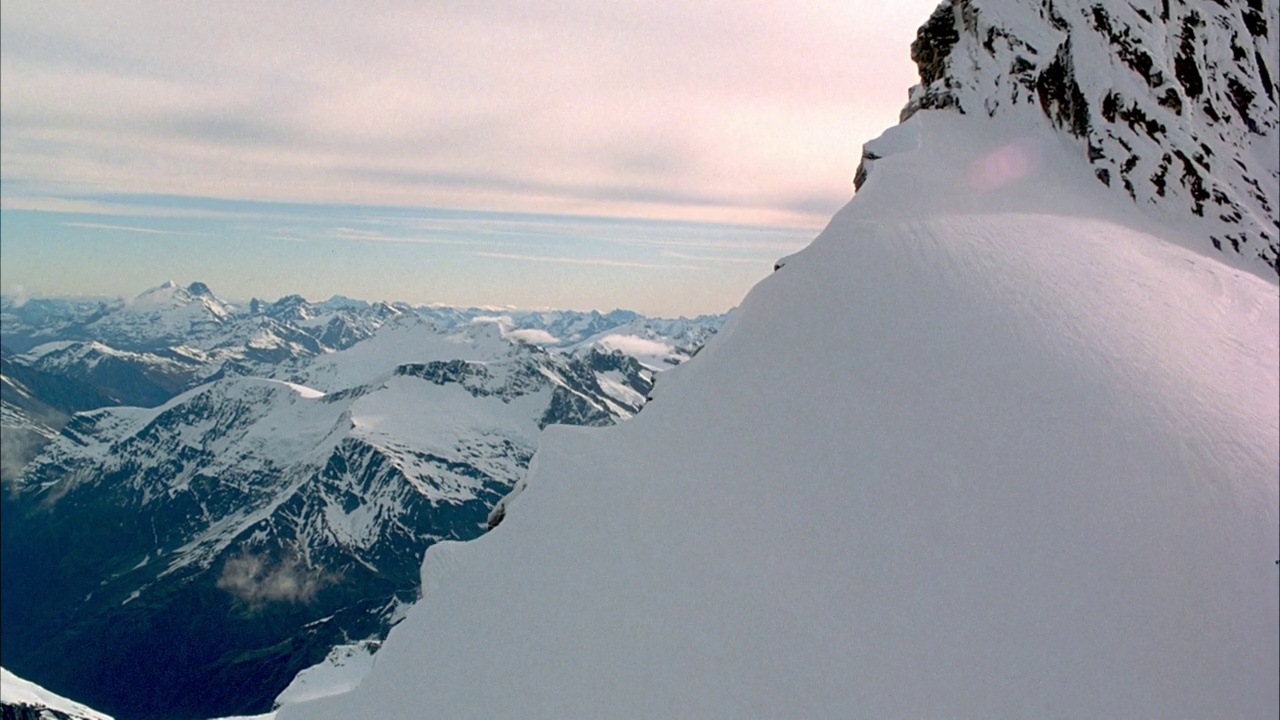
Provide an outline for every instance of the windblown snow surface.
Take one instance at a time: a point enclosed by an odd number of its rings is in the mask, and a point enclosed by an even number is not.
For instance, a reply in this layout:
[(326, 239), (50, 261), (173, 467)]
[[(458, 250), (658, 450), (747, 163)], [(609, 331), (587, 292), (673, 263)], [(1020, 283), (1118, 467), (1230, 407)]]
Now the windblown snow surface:
[(725, 330), (694, 360), (663, 375), (645, 412), (615, 429), (551, 427), (503, 524), (477, 541), (435, 545), (424, 560), (424, 597), (390, 635), (363, 684), (347, 694), (281, 708), (279, 718), (850, 717), (881, 718), (1259, 718), (1277, 715), (1278, 627), (1278, 295), (1275, 281), (1229, 267), (1177, 227), (1158, 224), (1096, 180), (1071, 144), (1045, 128), (1034, 109), (992, 120), (938, 111), (919, 112), (868, 147), (880, 156), (870, 181), (812, 244), (751, 291)]

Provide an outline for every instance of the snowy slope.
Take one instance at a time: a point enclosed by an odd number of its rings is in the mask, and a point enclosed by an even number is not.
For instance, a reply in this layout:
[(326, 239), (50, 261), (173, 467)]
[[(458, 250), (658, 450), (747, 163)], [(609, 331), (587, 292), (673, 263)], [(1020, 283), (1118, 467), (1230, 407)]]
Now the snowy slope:
[(63, 384), (75, 383), (85, 392), (80, 396), (69, 390), (60, 397), (55, 388), (47, 388), (50, 401), (60, 400), (59, 405), (68, 412), (112, 405), (155, 406), (212, 375), (219, 368), (199, 351), (180, 347), (161, 349), (157, 352), (139, 352), (119, 350), (99, 342), (56, 341), (42, 344), (8, 360), (14, 371), (29, 377), (42, 376), (48, 386), (54, 377)]
[(493, 323), (468, 324), (452, 332), (445, 331), (436, 325), (415, 315), (402, 315), (392, 319), (368, 339), (339, 353), (317, 358), (297, 366), (286, 364), (274, 370), (274, 376), (327, 391), (352, 387), (394, 365), (431, 360), (493, 361), (518, 354), (521, 348), (504, 338), (501, 328)]
[(334, 647), (323, 662), (300, 672), (289, 686), (276, 698), (279, 704), (293, 704), (344, 693), (356, 687), (372, 667), (379, 643), (367, 641)]
[(4, 705), (4, 717), (8, 718), (12, 716), (21, 720), (28, 718), (32, 720), (113, 720), (110, 716), (105, 715), (83, 705), (62, 697), (15, 675), (4, 668), (0, 668), (0, 705)]
[(1280, 452), (1280, 302), (1275, 281), (1231, 267), (1189, 227), (1134, 211), (1132, 200), (1100, 183), (1074, 144), (1031, 107), (994, 116), (922, 110), (867, 148), (879, 158), (860, 193), (812, 244), (750, 293), (728, 325), (694, 360), (661, 376), (646, 412), (616, 429), (550, 428), (502, 525), (473, 543), (435, 545), (423, 564), (424, 597), (387, 639), (369, 676), (351, 693), (281, 708), (279, 718), (686, 717), (1111, 717), (1144, 718), (1276, 717), (1280, 654), (1277, 577)]

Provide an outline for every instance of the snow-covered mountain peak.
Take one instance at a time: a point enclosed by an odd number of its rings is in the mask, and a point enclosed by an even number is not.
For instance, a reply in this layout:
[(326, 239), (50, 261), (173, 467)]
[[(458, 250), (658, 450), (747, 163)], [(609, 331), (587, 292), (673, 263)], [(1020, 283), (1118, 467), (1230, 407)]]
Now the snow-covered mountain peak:
[[(1276, 0), (1243, 0), (1239, 2), (1048, 0), (1033, 1), (945, 0), (921, 29), (911, 50), (922, 82), (913, 89), (903, 119), (925, 109), (952, 109), (979, 116), (1034, 115), (1066, 137), (1099, 182), (1128, 197), (1141, 208), (1166, 221), (1194, 229), (1203, 244), (1240, 258), (1233, 263), (1268, 277), (1280, 271), (1280, 116), (1277, 111), (1280, 19)], [(860, 187), (878, 153), (868, 147), (856, 181)]]
[(126, 302), (126, 306), (133, 308), (166, 307), (183, 307), (194, 303), (202, 305), (215, 314), (224, 317), (230, 314), (233, 306), (217, 297), (205, 283), (197, 281), (184, 288), (170, 279), (157, 286), (143, 291)]
[(370, 304), (365, 301), (355, 299), (339, 294), (335, 294), (320, 304), (332, 309), (361, 309), (367, 307)]
[(236, 310), (235, 306), (217, 297), (201, 282), (192, 283), (190, 287), (182, 287), (170, 280), (130, 298), (104, 305), (96, 315), (85, 320), (84, 331), (89, 337), (110, 339), (113, 345), (130, 349), (149, 349), (171, 345), (186, 340), (209, 337), (230, 321)]

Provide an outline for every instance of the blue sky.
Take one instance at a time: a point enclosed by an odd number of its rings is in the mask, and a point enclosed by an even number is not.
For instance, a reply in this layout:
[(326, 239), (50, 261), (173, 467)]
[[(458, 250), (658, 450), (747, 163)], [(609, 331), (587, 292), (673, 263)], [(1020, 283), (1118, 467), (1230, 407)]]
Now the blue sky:
[(186, 283), (199, 278), (227, 299), (272, 298), (293, 292), (319, 300), (338, 293), (373, 300), (526, 307), (637, 308), (653, 314), (673, 315), (723, 311), (725, 298), (732, 298), (769, 271), (775, 259), (806, 244), (813, 231), (803, 228), (585, 216), (219, 200), (173, 196), (127, 196), (83, 198), (108, 213), (9, 209), (0, 214), (4, 256), (0, 274), (7, 294), (36, 295), (45, 290), (27, 279), (58, 275), (58, 287), (89, 295), (128, 294), (170, 278)]
[(303, 295), (529, 307), (628, 308), (664, 315), (724, 311), (771, 269), (774, 259), (804, 246), (848, 198), (861, 144), (893, 122), (915, 77), (907, 48), (934, 2), (708, 0), (702, 3), (563, 0), (448, 2), (373, 0), (354, 14), (348, 4), (283, 0), (202, 5), (148, 0), (83, 2), (0, 0), (0, 290), (8, 294), (132, 294), (165, 280), (203, 280), (227, 298)]

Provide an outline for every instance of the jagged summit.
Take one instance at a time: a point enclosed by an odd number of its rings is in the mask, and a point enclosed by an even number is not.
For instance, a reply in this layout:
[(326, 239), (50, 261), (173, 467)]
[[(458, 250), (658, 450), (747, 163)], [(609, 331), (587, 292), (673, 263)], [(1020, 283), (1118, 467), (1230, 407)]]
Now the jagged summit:
[(143, 291), (128, 301), (128, 305), (146, 304), (185, 305), (193, 303), (200, 303), (210, 307), (219, 307), (225, 311), (230, 307), (227, 302), (217, 297), (208, 285), (199, 281), (195, 281), (184, 287), (171, 280), (167, 280), (159, 285)]
[[(1242, 265), (1262, 275), (1280, 274), (1280, 119), (1277, 110), (1279, 20), (1276, 0), (1219, 0), (1193, 3), (1178, 0), (997, 2), (993, 0), (945, 0), (921, 29), (911, 49), (922, 82), (912, 90), (902, 119), (929, 108), (992, 116), (1032, 112), (1072, 140), (1100, 182), (1125, 194), (1141, 208), (1161, 218), (1185, 226), (1226, 255), (1239, 255)], [(859, 187), (876, 155), (870, 151), (858, 173)]]

